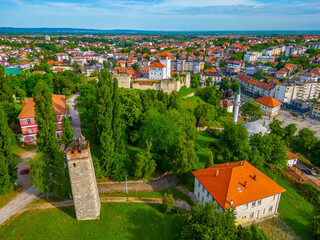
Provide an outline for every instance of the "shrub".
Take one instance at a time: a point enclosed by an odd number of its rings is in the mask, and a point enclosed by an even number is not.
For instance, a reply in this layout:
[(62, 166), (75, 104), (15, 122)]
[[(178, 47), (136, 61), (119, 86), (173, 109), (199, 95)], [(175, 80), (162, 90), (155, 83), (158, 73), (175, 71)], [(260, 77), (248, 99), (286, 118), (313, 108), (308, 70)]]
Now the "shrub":
[(171, 213), (174, 207), (174, 199), (172, 195), (173, 194), (165, 193), (162, 198), (162, 204), (163, 212), (169, 214), (167, 213)]

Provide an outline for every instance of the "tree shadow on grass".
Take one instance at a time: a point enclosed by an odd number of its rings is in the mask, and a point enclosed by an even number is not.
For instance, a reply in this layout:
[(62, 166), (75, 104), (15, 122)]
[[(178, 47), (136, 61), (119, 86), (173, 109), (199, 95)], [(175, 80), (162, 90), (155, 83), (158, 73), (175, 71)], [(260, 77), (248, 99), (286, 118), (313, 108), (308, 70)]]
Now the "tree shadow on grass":
[(128, 211), (128, 231), (132, 237), (132, 239), (141, 240), (146, 239), (179, 239), (181, 230), (182, 224), (181, 216), (176, 214), (168, 215), (161, 213), (161, 204), (147, 204), (147, 208), (143, 203), (139, 207)]

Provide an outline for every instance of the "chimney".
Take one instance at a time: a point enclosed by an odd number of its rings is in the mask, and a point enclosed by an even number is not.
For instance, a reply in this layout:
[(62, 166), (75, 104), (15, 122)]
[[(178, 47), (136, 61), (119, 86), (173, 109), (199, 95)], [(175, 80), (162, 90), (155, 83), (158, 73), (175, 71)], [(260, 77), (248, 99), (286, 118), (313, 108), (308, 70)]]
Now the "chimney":
[(244, 161), (240, 161), (240, 166), (243, 166), (244, 165)]
[(231, 207), (233, 204), (233, 200), (231, 198), (230, 203)]
[(215, 174), (216, 178), (219, 174), (219, 170), (216, 170)]
[(244, 186), (246, 189), (247, 185), (247, 181), (244, 182)]
[(255, 173), (253, 178), (256, 182), (257, 180), (257, 175)]
[(229, 166), (229, 162), (228, 163), (227, 161), (226, 166)]

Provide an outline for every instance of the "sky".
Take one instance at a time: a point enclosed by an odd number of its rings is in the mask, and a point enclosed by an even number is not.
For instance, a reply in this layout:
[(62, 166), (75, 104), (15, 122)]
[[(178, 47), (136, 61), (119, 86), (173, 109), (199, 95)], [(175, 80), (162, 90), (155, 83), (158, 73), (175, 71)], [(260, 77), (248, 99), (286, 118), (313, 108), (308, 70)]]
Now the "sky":
[(160, 30), (186, 31), (257, 30), (320, 30), (320, 0), (302, 0), (298, 1), (290, 0), (94, 0), (90, 1), (78, 0), (0, 0), (0, 27), (24, 27), (28, 28), (47, 27), (65, 27), (99, 29), (107, 30), (112, 29)]

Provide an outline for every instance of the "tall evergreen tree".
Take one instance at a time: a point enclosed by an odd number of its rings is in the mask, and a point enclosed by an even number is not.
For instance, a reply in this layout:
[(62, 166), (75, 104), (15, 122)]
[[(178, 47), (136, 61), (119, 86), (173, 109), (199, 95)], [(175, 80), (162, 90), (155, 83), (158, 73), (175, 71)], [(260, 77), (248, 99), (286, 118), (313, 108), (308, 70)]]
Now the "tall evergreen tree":
[(70, 123), (69, 119), (67, 117), (63, 116), (62, 121), (62, 125), (63, 131), (62, 140), (64, 144), (68, 144), (67, 143), (74, 140), (74, 135), (73, 130)]
[(5, 77), (5, 71), (3, 66), (1, 64), (0, 66), (0, 105), (8, 115), (9, 119), (12, 119), (15, 112), (14, 109), (13, 92), (10, 86), (8, 77)]
[(56, 122), (56, 118), (57, 114), (54, 110), (52, 102), (52, 94), (49, 90), (46, 83), (42, 80), (40, 80), (35, 87), (34, 92), (33, 99), (35, 103), (35, 112), (36, 116), (35, 118), (38, 128), (37, 136), (37, 140), (38, 150), (49, 155), (50, 158), (54, 158), (54, 153), (59, 150), (60, 146), (59, 144), (59, 140), (56, 136), (56, 132), (58, 127)]
[(0, 195), (9, 193), (12, 191), (13, 187), (13, 183), (17, 178), (17, 168), (16, 166), (17, 162), (13, 156), (11, 152), (10, 129), (7, 122), (7, 118), (5, 113), (1, 106), (0, 107)]
[(124, 153), (123, 134), (123, 129), (121, 115), (122, 114), (120, 97), (119, 94), (118, 82), (117, 78), (113, 78), (112, 97), (113, 109), (112, 126), (113, 138), (115, 146), (115, 153), (120, 154)]
[(208, 153), (208, 157), (206, 163), (205, 168), (207, 168), (214, 165), (213, 156), (213, 154), (210, 150)]

